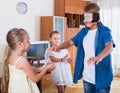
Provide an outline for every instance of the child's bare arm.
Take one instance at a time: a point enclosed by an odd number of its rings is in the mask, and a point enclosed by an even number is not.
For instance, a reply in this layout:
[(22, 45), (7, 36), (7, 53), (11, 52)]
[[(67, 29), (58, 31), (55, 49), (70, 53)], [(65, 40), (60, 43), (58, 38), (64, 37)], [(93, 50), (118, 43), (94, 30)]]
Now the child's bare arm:
[(108, 55), (110, 54), (113, 49), (113, 45), (112, 42), (107, 42), (105, 47), (104, 50), (97, 56), (100, 57), (102, 59)]
[(32, 69), (33, 69), (35, 73), (39, 73), (43, 70), (43, 66), (39, 67), (32, 67)]
[(65, 49), (75, 44), (74, 43), (74, 42), (70, 40), (69, 40), (65, 42), (61, 44), (61, 45), (54, 48), (53, 49), (53, 50), (58, 51), (62, 50), (60, 49)]
[(41, 72), (36, 74), (34, 71), (26, 58), (22, 58), (20, 61), (22, 62), (19, 62), (15, 65), (17, 66), (18, 65), (26, 74), (30, 80), (34, 82), (38, 82), (40, 79), (41, 81), (41, 79), (46, 72), (50, 70), (49, 69), (51, 70), (55, 69), (55, 64), (50, 63), (52, 64), (50, 64), (45, 67), (44, 68)]
[(67, 59), (68, 55), (69, 54), (66, 55), (62, 58), (57, 58), (53, 56), (49, 56), (52, 62), (63, 62)]
[(97, 56), (95, 57), (91, 57), (88, 59), (88, 63), (91, 64), (96, 63), (97, 64), (105, 57), (110, 54), (113, 49), (113, 44), (111, 42), (107, 42), (105, 47), (103, 51)]

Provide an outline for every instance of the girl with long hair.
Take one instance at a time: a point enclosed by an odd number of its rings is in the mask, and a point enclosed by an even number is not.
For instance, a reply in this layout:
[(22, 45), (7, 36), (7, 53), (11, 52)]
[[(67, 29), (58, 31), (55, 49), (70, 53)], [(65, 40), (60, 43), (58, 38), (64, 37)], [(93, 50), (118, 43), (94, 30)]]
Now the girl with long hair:
[(38, 68), (34, 70), (32, 68), (27, 59), (23, 55), (23, 53), (29, 50), (29, 44), (30, 46), (29, 40), (29, 36), (27, 32), (24, 29), (14, 28), (7, 33), (6, 39), (8, 44), (7, 48), (5, 52), (4, 61), (3, 73), (2, 86), (1, 84), (2, 89), (2, 93), (40, 93), (40, 92), (36, 84), (36, 82), (38, 82), (47, 71), (52, 71), (55, 67), (54, 63), (50, 62), (43, 67), (45, 68)]

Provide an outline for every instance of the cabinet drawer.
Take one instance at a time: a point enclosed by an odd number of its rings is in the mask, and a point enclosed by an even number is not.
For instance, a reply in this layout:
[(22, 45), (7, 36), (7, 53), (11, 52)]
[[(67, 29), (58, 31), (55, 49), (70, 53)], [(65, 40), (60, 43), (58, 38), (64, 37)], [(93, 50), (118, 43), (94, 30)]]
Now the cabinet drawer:
[(51, 74), (45, 74), (47, 75), (43, 76), (42, 81), (42, 88), (48, 87), (54, 84), (52, 82)]

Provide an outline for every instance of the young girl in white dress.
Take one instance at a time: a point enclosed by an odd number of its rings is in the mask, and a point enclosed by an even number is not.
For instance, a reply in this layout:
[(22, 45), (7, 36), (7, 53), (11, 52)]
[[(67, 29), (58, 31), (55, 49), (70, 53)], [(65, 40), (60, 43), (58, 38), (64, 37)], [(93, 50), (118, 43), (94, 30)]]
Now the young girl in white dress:
[(43, 67), (45, 68), (37, 68), (33, 70), (31, 66), (26, 58), (27, 57), (22, 56), (23, 53), (27, 51), (28, 51), (29, 47), (29, 36), (27, 32), (23, 29), (13, 28), (7, 33), (7, 37), (6, 37), (8, 45), (8, 47), (5, 52), (4, 61), (4, 67), (3, 71), (4, 71), (3, 75), (2, 84), (2, 93), (40, 93), (40, 92), (36, 84), (36, 82), (40, 80), (44, 74), (48, 71), (52, 71), (55, 67), (54, 63), (50, 62)]
[(46, 60), (51, 61), (55, 63), (56, 67), (54, 70), (54, 71), (51, 72), (52, 79), (54, 84), (57, 88), (58, 89), (58, 93), (65, 93), (65, 90), (66, 86), (70, 86), (72, 83), (72, 76), (70, 64), (72, 61), (67, 50), (68, 49), (64, 49), (58, 52), (52, 51), (52, 49), (51, 51), (52, 47), (58, 46), (60, 43), (60, 36), (59, 32), (55, 31), (54, 31), (50, 33), (49, 38), (51, 44), (51, 48), (48, 48), (46, 51), (45, 56)]

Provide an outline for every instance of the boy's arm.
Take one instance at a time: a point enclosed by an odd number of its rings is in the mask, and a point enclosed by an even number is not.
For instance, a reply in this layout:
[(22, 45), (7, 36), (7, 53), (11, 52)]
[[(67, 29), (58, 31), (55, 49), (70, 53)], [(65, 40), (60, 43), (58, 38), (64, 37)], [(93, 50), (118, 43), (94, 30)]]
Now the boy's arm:
[(104, 50), (97, 56), (100, 57), (102, 59), (106, 57), (106, 56), (110, 54), (113, 49), (113, 43), (111, 42), (107, 42), (105, 47)]
[(58, 51), (62, 49), (65, 49), (73, 45), (75, 43), (73, 41), (69, 40), (63, 43), (59, 46), (55, 48), (55, 51)]
[(88, 63), (91, 64), (96, 63), (97, 64), (104, 58), (108, 55), (110, 54), (113, 49), (113, 43), (111, 42), (107, 42), (105, 47), (103, 51), (97, 56), (95, 57), (91, 57), (88, 59)]

